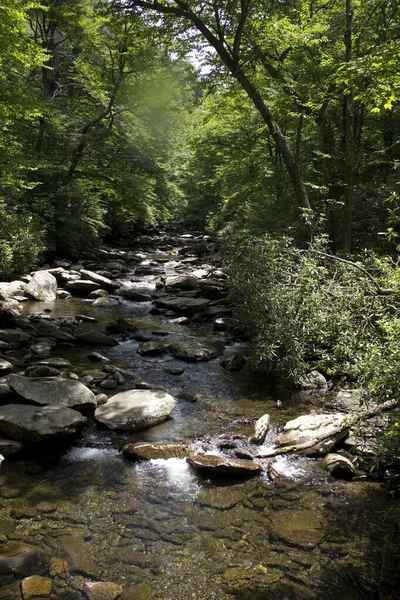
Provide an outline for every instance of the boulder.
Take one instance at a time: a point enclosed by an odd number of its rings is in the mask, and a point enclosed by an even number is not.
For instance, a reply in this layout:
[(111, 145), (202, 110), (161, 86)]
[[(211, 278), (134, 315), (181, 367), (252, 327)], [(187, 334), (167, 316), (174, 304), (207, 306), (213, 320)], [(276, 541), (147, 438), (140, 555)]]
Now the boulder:
[(9, 384), (11, 389), (20, 397), (24, 399), (26, 403), (41, 406), (64, 406), (80, 410), (93, 409), (97, 406), (94, 394), (84, 385), (81, 382), (69, 379), (62, 379), (58, 377), (28, 377), (13, 374), (9, 376)]
[(171, 353), (177, 358), (190, 361), (206, 361), (215, 358), (221, 354), (222, 349), (216, 345), (206, 340), (202, 341), (191, 339), (177, 340), (171, 344)]
[(116, 290), (120, 285), (114, 281), (95, 272), (86, 269), (82, 269), (80, 272), (81, 276), (84, 280), (88, 280), (92, 281), (96, 283), (98, 288), (101, 288), (110, 291)]
[(130, 390), (116, 394), (111, 397), (106, 404), (97, 408), (95, 412), (95, 419), (111, 430), (117, 430), (133, 432), (143, 430), (158, 424), (165, 420), (170, 414), (176, 406), (176, 400), (170, 395), (160, 391), (150, 390)]
[(125, 319), (120, 318), (115, 321), (108, 323), (106, 327), (106, 333), (116, 334), (129, 333), (133, 333), (138, 331), (138, 327)]
[(117, 293), (124, 298), (128, 300), (139, 302), (148, 302), (152, 300), (150, 294), (141, 291), (136, 288), (132, 287), (124, 287), (119, 289)]
[(10, 456), (19, 452), (22, 448), (22, 444), (14, 440), (7, 439), (2, 437), (0, 437), (0, 454), (4, 456), (5, 457)]
[(0, 358), (0, 376), (3, 376), (9, 374), (13, 369), (13, 365), (8, 361), (2, 358)]
[(52, 580), (51, 578), (33, 575), (32, 576), (25, 578), (21, 581), (21, 586), (22, 596), (23, 600), (33, 600), (37, 598), (45, 598), (50, 596), (52, 589)]
[(270, 418), (269, 414), (265, 414), (259, 418), (255, 424), (254, 434), (251, 438), (251, 441), (256, 444), (262, 444), (269, 429), (270, 422)]
[(193, 244), (189, 246), (186, 246), (178, 250), (179, 254), (184, 255), (188, 254), (189, 253), (200, 253), (198, 254), (206, 253), (208, 250), (208, 244), (206, 243), (196, 243), (198, 244)]
[(83, 587), (85, 593), (90, 600), (115, 600), (121, 597), (123, 590), (122, 586), (114, 583), (108, 582), (86, 582)]
[(56, 299), (57, 293), (57, 281), (55, 277), (46, 271), (37, 271), (27, 285), (25, 292), (29, 297), (39, 301), (52, 301)]
[(166, 273), (166, 269), (165, 268), (148, 265), (142, 265), (138, 267), (137, 267), (135, 271), (135, 275), (161, 275)]
[(193, 450), (188, 445), (181, 442), (153, 443), (131, 443), (125, 444), (122, 448), (122, 452), (127, 459), (134, 460), (145, 460), (179, 458), (184, 458), (193, 454)]
[(91, 558), (89, 549), (90, 545), (80, 535), (68, 535), (59, 538), (58, 541), (60, 548), (61, 555), (66, 557), (70, 572), (91, 577), (98, 577), (100, 573), (100, 569)]
[(179, 313), (188, 314), (192, 314), (203, 310), (209, 305), (209, 300), (204, 298), (179, 297), (165, 296), (167, 297), (162, 297), (155, 300), (156, 307), (162, 308), (173, 311)]
[(91, 292), (95, 291), (99, 288), (98, 284), (90, 280), (84, 280), (80, 279), (75, 281), (71, 281), (65, 285), (65, 289), (74, 295), (83, 296), (87, 296)]
[(188, 275), (173, 275), (175, 276), (170, 276), (166, 278), (165, 283), (165, 288), (168, 290), (195, 290), (199, 289), (199, 284), (198, 279), (192, 276)]
[(342, 413), (335, 413), (331, 414), (316, 414), (304, 415), (290, 421), (285, 425), (281, 434), (277, 436), (275, 443), (281, 447), (291, 447), (293, 452), (307, 456), (319, 456), (327, 454), (343, 439), (348, 435), (350, 424), (346, 424), (346, 414)]
[(25, 296), (27, 284), (22, 281), (17, 280), (10, 282), (0, 282), (0, 292), (4, 297), (11, 296)]
[(148, 355), (153, 356), (162, 354), (166, 352), (169, 348), (170, 344), (165, 342), (159, 341), (149, 341), (140, 343), (137, 349), (137, 352), (142, 355)]
[(30, 442), (40, 442), (69, 436), (76, 433), (84, 424), (87, 420), (80, 413), (72, 409), (62, 406), (49, 406), (39, 407), (24, 405), (5, 405), (0, 408), (0, 432), (12, 439)]
[(119, 305), (121, 301), (117, 298), (111, 296), (107, 296), (105, 297), (101, 297), (97, 298), (93, 301), (92, 306), (97, 307), (112, 308)]
[(308, 374), (299, 381), (299, 385), (301, 389), (306, 390), (312, 390), (316, 389), (325, 390), (329, 387), (325, 378), (322, 374), (315, 370)]
[(210, 477), (246, 478), (260, 473), (262, 469), (260, 465), (252, 461), (225, 457), (209, 454), (188, 457), (187, 462), (197, 471)]
[(323, 461), (324, 465), (332, 476), (339, 479), (344, 479), (349, 480), (353, 478), (356, 472), (355, 468), (353, 464), (349, 459), (344, 456), (334, 453), (326, 455)]
[(0, 573), (7, 574), (12, 574), (25, 576), (44, 572), (48, 566), (51, 558), (38, 548), (21, 542), (17, 542), (12, 544), (5, 550), (0, 553)]
[(23, 344), (29, 341), (30, 337), (28, 333), (25, 332), (20, 329), (0, 329), (0, 340), (8, 343), (12, 343), (14, 342)]
[(322, 514), (315, 510), (308, 510), (292, 508), (273, 512), (271, 527), (271, 535), (290, 545), (298, 546), (306, 548), (312, 548), (321, 542), (324, 536), (324, 532), (328, 525), (326, 520)]
[(57, 377), (61, 375), (61, 372), (56, 368), (44, 365), (33, 365), (25, 368), (25, 375), (28, 377)]

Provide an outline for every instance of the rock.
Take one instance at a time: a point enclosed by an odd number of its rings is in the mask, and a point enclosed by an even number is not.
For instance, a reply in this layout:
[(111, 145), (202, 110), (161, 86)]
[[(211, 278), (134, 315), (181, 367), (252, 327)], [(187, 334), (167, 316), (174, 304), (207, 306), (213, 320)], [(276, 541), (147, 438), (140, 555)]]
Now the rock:
[(55, 277), (46, 271), (37, 271), (27, 285), (25, 292), (29, 297), (39, 301), (52, 301), (56, 299), (57, 291), (57, 281)]
[(19, 396), (24, 399), (27, 403), (42, 406), (46, 405), (57, 406), (64, 406), (80, 410), (84, 410), (96, 407), (96, 402), (94, 394), (84, 385), (80, 382), (69, 379), (63, 379), (56, 377), (29, 377), (17, 375), (10, 375), (9, 380), (10, 388)]
[(95, 419), (111, 430), (119, 430), (132, 432), (146, 429), (164, 421), (170, 414), (176, 406), (176, 400), (170, 395), (160, 391), (142, 390), (129, 390), (117, 394), (111, 397), (105, 405), (97, 408), (95, 412)]
[(156, 306), (162, 308), (169, 310), (173, 310), (174, 312), (186, 314), (192, 314), (203, 310), (209, 305), (209, 300), (204, 298), (179, 297), (167, 296), (166, 297), (162, 297), (155, 300)]
[(68, 563), (70, 572), (92, 577), (97, 577), (100, 573), (100, 569), (95, 565), (90, 556), (89, 545), (85, 541), (83, 537), (76, 535), (72, 535), (70, 536), (64, 536), (59, 538), (59, 542), (61, 551), (61, 555), (64, 555)]
[(63, 260), (55, 260), (54, 263), (56, 266), (57, 267), (61, 267), (64, 269), (69, 269), (72, 265), (72, 263), (70, 261), (62, 259)]
[(253, 436), (251, 437), (251, 441), (256, 444), (262, 444), (269, 429), (270, 422), (270, 418), (269, 414), (265, 414), (259, 418), (255, 424), (255, 430)]
[(339, 454), (331, 453), (326, 456), (323, 460), (324, 465), (334, 478), (349, 480), (353, 478), (356, 472), (355, 468), (352, 462), (347, 458)]
[(324, 376), (317, 371), (315, 370), (308, 374), (298, 382), (301, 389), (306, 390), (311, 390), (316, 389), (327, 390), (328, 386), (327, 382)]
[(123, 591), (122, 585), (115, 584), (110, 582), (86, 582), (83, 587), (84, 590), (89, 599), (90, 600), (115, 600), (120, 597)]
[(30, 348), (33, 354), (37, 355), (38, 357), (42, 357), (44, 358), (48, 357), (51, 352), (53, 347), (50, 343), (42, 341), (31, 345)]
[(29, 334), (19, 329), (0, 329), (0, 340), (5, 342), (12, 343), (14, 342), (19, 343), (27, 343), (30, 338)]
[[(345, 438), (348, 434), (349, 428), (346, 424), (346, 415), (343, 413), (334, 413), (332, 414), (316, 414), (304, 415), (286, 423), (282, 433), (276, 437), (275, 443), (281, 447), (293, 447), (293, 452), (307, 456), (320, 456), (329, 453), (337, 444), (341, 440)], [(300, 446), (304, 444), (308, 447), (296, 449), (296, 446)]]
[(72, 297), (72, 295), (67, 291), (62, 289), (58, 289), (60, 290), (57, 290), (57, 298), (60, 299), (67, 299)]
[(43, 551), (38, 548), (24, 543), (17, 542), (12, 544), (5, 550), (0, 553), (0, 573), (7, 574), (12, 574), (26, 576), (34, 574), (42, 573), (45, 571), (49, 564), (50, 557), (46, 555)]
[(177, 317), (179, 318), (170, 319), (169, 322), (173, 324), (182, 325), (187, 325), (191, 323), (190, 319), (187, 317)]
[(27, 367), (24, 374), (28, 377), (57, 377), (61, 375), (61, 372), (57, 369), (49, 366), (43, 365), (34, 365)]
[(62, 358), (54, 357), (52, 358), (42, 359), (35, 364), (39, 365), (43, 365), (56, 368), (66, 368), (70, 366), (71, 364), (69, 360)]
[(185, 255), (189, 253), (199, 253), (197, 254), (206, 253), (208, 250), (208, 244), (206, 243), (200, 243), (196, 244), (193, 244), (189, 246), (186, 246), (178, 250), (178, 254)]
[(80, 273), (83, 280), (90, 280), (96, 283), (98, 288), (104, 289), (110, 291), (116, 290), (119, 286), (119, 284), (112, 280), (92, 271), (87, 270), (83, 268)]
[(107, 333), (117, 334), (128, 333), (133, 333), (138, 331), (138, 327), (133, 324), (125, 319), (120, 318), (115, 321), (113, 321), (107, 324), (106, 329)]
[(37, 598), (49, 597), (51, 593), (52, 589), (52, 579), (44, 577), (34, 575), (29, 577), (25, 578), (21, 581), (21, 588), (23, 600), (33, 600)]
[(152, 600), (153, 596), (153, 592), (151, 587), (146, 584), (142, 584), (128, 585), (124, 590), (121, 600)]
[(98, 298), (105, 297), (109, 295), (109, 292), (100, 288), (96, 290), (95, 290), (88, 295), (87, 297), (88, 301), (89, 299), (93, 299), (93, 300)]
[(228, 371), (237, 371), (241, 369), (244, 365), (245, 364), (245, 360), (243, 356), (238, 355), (234, 354), (234, 355), (227, 356), (220, 359), (220, 363), (223, 368)]
[(17, 280), (10, 282), (0, 282), (0, 292), (4, 297), (11, 296), (25, 296), (27, 284), (22, 281)]
[(101, 354), (96, 352), (93, 352), (88, 355), (88, 358), (94, 362), (109, 362), (110, 359), (109, 359)]
[(75, 295), (83, 296), (87, 296), (91, 292), (95, 291), (99, 288), (98, 284), (90, 280), (86, 280), (78, 279), (80, 280), (71, 281), (65, 285), (65, 289), (71, 293)]
[(108, 400), (108, 396), (104, 393), (100, 393), (96, 395), (96, 400), (97, 406), (100, 406), (105, 404)]
[(271, 530), (272, 535), (291, 545), (312, 548), (321, 542), (324, 536), (324, 532), (328, 525), (326, 520), (317, 510), (312, 510), (294, 509), (292, 508), (273, 512)]
[(158, 275), (162, 275), (166, 273), (166, 269), (165, 268), (147, 265), (142, 265), (138, 267), (137, 267), (135, 271), (135, 275), (154, 275), (152, 276)]
[(190, 456), (194, 451), (186, 444), (179, 442), (155, 443), (140, 443), (131, 443), (125, 444), (122, 448), (122, 452), (127, 459), (134, 460), (150, 460), (157, 459), (184, 458)]
[(0, 408), (0, 432), (12, 439), (30, 442), (39, 442), (57, 438), (62, 438), (76, 433), (84, 424), (87, 420), (80, 413), (72, 409), (62, 406), (53, 406), (37, 407), (25, 405), (5, 405)]
[(3, 376), (9, 374), (13, 369), (14, 368), (12, 364), (8, 361), (2, 358), (0, 358), (0, 376)]
[(242, 478), (253, 476), (260, 473), (262, 469), (260, 465), (248, 460), (243, 460), (218, 456), (216, 455), (207, 454), (205, 455), (198, 455), (187, 458), (187, 462), (196, 470), (205, 475), (212, 477), (223, 477)]
[(5, 457), (10, 456), (19, 452), (22, 448), (22, 444), (16, 441), (0, 437), (0, 455), (2, 455)]
[(178, 375), (176, 376), (183, 374), (185, 370), (183, 367), (165, 367), (164, 370), (167, 373), (173, 375)]
[(128, 300), (139, 302), (148, 302), (152, 300), (150, 295), (133, 287), (124, 287), (119, 289), (117, 293), (123, 297)]
[(103, 381), (98, 385), (99, 388), (108, 390), (112, 390), (116, 389), (117, 385), (118, 385), (116, 381), (113, 379), (107, 379)]
[(191, 339), (177, 340), (171, 344), (171, 353), (177, 358), (192, 361), (205, 361), (213, 359), (220, 355), (222, 350), (216, 345), (205, 340), (201, 341)]
[(86, 345), (114, 346), (118, 345), (118, 341), (112, 337), (102, 333), (94, 332), (88, 332), (86, 333), (80, 333), (76, 336), (80, 342)]
[(146, 341), (148, 342), (143, 342), (138, 345), (137, 352), (141, 355), (148, 355), (153, 356), (162, 354), (166, 352), (169, 348), (170, 344), (165, 342), (159, 341)]
[(111, 296), (108, 296), (104, 297), (100, 297), (94, 300), (92, 304), (92, 306), (98, 307), (111, 308), (117, 306), (121, 303), (120, 302), (119, 298), (116, 298)]
[(199, 284), (198, 279), (192, 276), (188, 275), (176, 275), (174, 276), (170, 276), (166, 278), (165, 283), (165, 287), (167, 291), (179, 289), (178, 290), (199, 290)]

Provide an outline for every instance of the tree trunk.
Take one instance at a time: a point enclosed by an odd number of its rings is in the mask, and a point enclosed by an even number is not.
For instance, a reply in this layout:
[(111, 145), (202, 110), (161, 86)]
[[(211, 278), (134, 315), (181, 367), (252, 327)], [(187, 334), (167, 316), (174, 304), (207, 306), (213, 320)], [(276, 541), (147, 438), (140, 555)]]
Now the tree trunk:
[[(353, 215), (354, 193), (354, 93), (351, 91), (344, 96), (344, 200), (343, 220), (342, 229), (342, 240), (341, 249), (343, 253), (350, 253), (352, 244), (352, 227)], [(352, 42), (353, 20), (353, 0), (346, 0), (346, 23), (345, 38), (346, 62), (349, 63), (352, 58)]]

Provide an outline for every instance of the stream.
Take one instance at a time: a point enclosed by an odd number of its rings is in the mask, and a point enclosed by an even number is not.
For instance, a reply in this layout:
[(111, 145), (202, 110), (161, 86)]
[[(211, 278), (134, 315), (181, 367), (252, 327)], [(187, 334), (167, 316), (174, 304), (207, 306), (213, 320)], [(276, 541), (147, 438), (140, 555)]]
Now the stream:
[[(212, 481), (197, 474), (182, 457), (130, 463), (118, 450), (125, 442), (187, 441), (239, 434), (250, 435), (256, 419), (269, 412), (272, 425), (264, 445), (271, 445), (278, 427), (296, 416), (311, 412), (310, 399), (271, 389), (247, 365), (237, 372), (223, 369), (218, 359), (201, 362), (180, 361), (168, 353), (153, 357), (137, 354), (139, 341), (127, 338), (114, 347), (57, 347), (52, 355), (70, 360), (76, 374), (98, 367), (87, 356), (96, 349), (124, 372), (134, 372), (139, 379), (160, 387), (180, 400), (170, 418), (155, 427), (133, 434), (113, 432), (98, 427), (93, 419), (61, 454), (5, 460), (0, 468), (0, 542), (22, 542), (38, 548), (53, 557), (51, 594), (33, 597), (60, 600), (147, 600), (222, 600), (243, 599), (326, 600), (399, 599), (393, 573), (385, 571), (384, 554), (386, 535), (384, 516), (399, 505), (387, 499), (379, 483), (365, 479), (346, 481), (332, 479), (317, 459), (283, 455), (275, 460), (282, 477), (271, 482), (266, 472), (252, 479)], [(24, 302), (23, 315), (47, 314), (51, 319), (81, 314), (96, 318), (93, 331), (104, 331), (106, 324), (119, 318), (130, 319), (148, 339), (216, 339), (211, 322), (195, 322), (191, 326), (172, 323), (164, 314), (152, 314), (153, 303), (122, 300), (116, 307), (95, 307), (79, 297), (49, 302)], [(179, 271), (181, 256), (143, 245), (143, 264), (158, 263), (170, 275)], [(0, 599), (23, 600), (19, 576), (0, 574)], [(131, 285), (152, 294), (158, 275), (143, 275)], [(91, 588), (87, 582), (109, 582), (122, 587), (122, 596)], [(225, 355), (247, 352), (246, 343), (236, 340), (225, 347)], [(164, 371), (165, 367), (183, 367), (181, 376)], [(131, 388), (128, 375), (124, 384), (108, 395)], [(133, 277), (133, 271), (125, 274), (126, 281)]]

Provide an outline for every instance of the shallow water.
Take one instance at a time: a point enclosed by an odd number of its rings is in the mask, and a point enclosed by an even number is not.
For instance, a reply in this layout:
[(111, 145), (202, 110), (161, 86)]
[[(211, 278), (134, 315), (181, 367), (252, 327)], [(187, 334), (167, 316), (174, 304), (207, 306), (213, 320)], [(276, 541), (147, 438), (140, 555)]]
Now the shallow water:
[[(126, 598), (219, 600), (232, 599), (355, 599), (396, 598), (395, 582), (383, 580), (381, 547), (384, 543), (383, 514), (389, 505), (378, 483), (362, 481), (342, 482), (328, 478), (319, 461), (293, 456), (278, 457), (274, 465), (284, 478), (272, 482), (266, 475), (240, 482), (226, 481), (218, 485), (196, 475), (184, 459), (157, 460), (136, 464), (126, 461), (117, 450), (124, 441), (189, 441), (206, 436), (251, 432), (251, 423), (243, 423), (270, 412), (272, 427), (264, 446), (272, 445), (277, 425), (310, 410), (306, 400), (280, 396), (283, 406), (276, 407), (276, 396), (249, 369), (230, 374), (216, 361), (193, 364), (174, 359), (169, 355), (153, 358), (137, 355), (137, 341), (126, 341), (114, 348), (96, 348), (115, 363), (140, 375), (143, 380), (162, 386), (173, 394), (199, 394), (197, 402), (181, 401), (170, 419), (156, 427), (134, 435), (111, 433), (91, 425), (63, 455), (45, 459), (3, 462), (0, 473), (0, 540), (24, 540), (70, 562), (70, 573), (54, 577), (53, 598), (78, 599), (87, 597), (80, 591), (85, 581), (110, 581), (123, 585)], [(144, 332), (169, 331), (168, 340), (180, 337), (214, 337), (208, 324), (189, 328), (171, 324), (164, 317), (148, 315), (152, 304), (123, 301), (119, 307), (96, 309), (81, 299), (52, 302), (52, 318), (83, 313), (97, 317), (98, 323), (87, 327), (103, 331), (105, 323), (122, 316), (136, 323)], [(77, 372), (93, 366), (87, 357), (88, 349), (65, 348), (54, 353), (70, 359)], [(16, 597), (3, 595), (7, 589), (15, 590), (11, 577), (0, 578), (0, 598)], [(165, 373), (164, 366), (184, 366), (185, 373), (178, 377)], [(46, 305), (26, 302), (25, 312), (42, 312)], [(242, 346), (227, 347), (226, 352), (245, 350)], [(137, 584), (145, 584), (131, 594), (129, 590)], [(129, 380), (121, 389), (131, 387)]]

